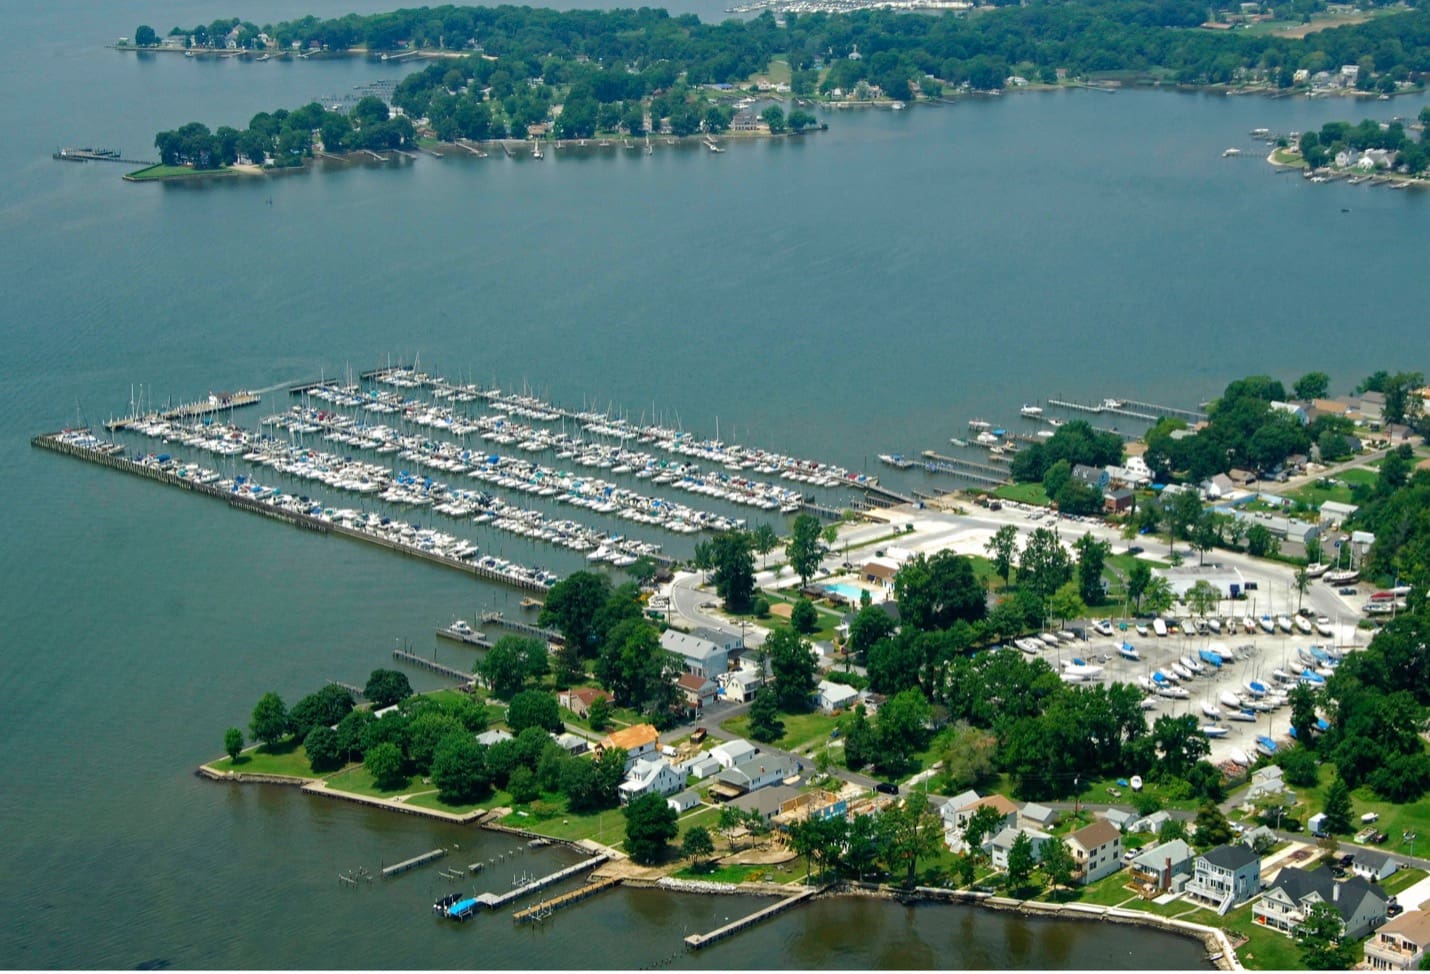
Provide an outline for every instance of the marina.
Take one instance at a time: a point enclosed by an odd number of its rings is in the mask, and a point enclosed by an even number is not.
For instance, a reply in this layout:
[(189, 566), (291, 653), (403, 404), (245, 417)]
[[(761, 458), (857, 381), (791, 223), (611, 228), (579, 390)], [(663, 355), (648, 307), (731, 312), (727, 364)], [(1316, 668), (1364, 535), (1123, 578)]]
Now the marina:
[(144, 422), (179, 420), (204, 416), (256, 404), (262, 400), (257, 393), (241, 390), (234, 393), (212, 393), (205, 399), (146, 414), (133, 413), (127, 417), (107, 420), (103, 426), (111, 432), (126, 429)]

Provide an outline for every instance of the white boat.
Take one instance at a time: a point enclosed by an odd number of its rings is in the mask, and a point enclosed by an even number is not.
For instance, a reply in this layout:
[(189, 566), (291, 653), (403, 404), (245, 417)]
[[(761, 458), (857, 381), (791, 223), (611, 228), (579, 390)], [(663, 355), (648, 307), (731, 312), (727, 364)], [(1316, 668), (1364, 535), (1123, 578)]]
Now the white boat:
[(1201, 704), (1202, 713), (1207, 717), (1211, 719), (1219, 719), (1222, 715), (1220, 709), (1216, 706), (1208, 701), (1204, 700)]
[(1201, 732), (1209, 738), (1222, 738), (1227, 736), (1229, 732), (1228, 728), (1212, 724), (1203, 724), (1200, 728)]
[(1159, 704), (1157, 697), (1146, 697), (1139, 704), (1140, 708), (1144, 710), (1151, 710), (1156, 709)]
[(1181, 656), (1179, 662), (1194, 674), (1199, 674), (1205, 670), (1205, 666), (1189, 654)]
[(1130, 786), (1133, 791), (1140, 791), (1143, 786), (1143, 779), (1138, 775), (1132, 775), (1129, 781)]
[(1223, 158), (1241, 156), (1241, 149), (1234, 147), (1229, 147), (1223, 151), (1222, 156)]
[(1021, 416), (1037, 418), (1043, 414), (1043, 408), (1033, 404), (1024, 404), (1020, 410)]
[(1057, 636), (1050, 632), (1046, 632), (1039, 634), (1039, 638), (1045, 643), (1050, 646), (1056, 646), (1059, 644), (1059, 640)]
[(1290, 616), (1283, 614), (1277, 616), (1276, 621), (1276, 625), (1284, 632), (1289, 634), (1293, 631), (1294, 625)]
[(1332, 586), (1349, 585), (1359, 580), (1359, 574), (1358, 570), (1350, 569), (1339, 569), (1326, 572), (1323, 577), (1326, 582)]
[(1307, 635), (1311, 634), (1314, 630), (1311, 620), (1303, 616), (1298, 615), (1294, 620), (1294, 624), (1299, 631)]
[(1138, 660), (1141, 658), (1136, 648), (1128, 642), (1123, 642), (1118, 645), (1117, 650), (1118, 654), (1127, 659)]
[(1252, 762), (1249, 756), (1244, 752), (1238, 748), (1232, 748), (1228, 755), (1229, 759), (1235, 763), (1244, 767), (1249, 766)]
[(1329, 570), (1329, 566), (1319, 562), (1308, 565), (1305, 570), (1307, 577), (1313, 579), (1322, 577)]
[(1143, 637), (1147, 637), (1149, 633), (1147, 625), (1143, 623), (1139, 623), (1134, 627), (1139, 636)]
[(1084, 663), (1064, 663), (1064, 675), (1074, 676), (1080, 679), (1095, 679), (1103, 674), (1103, 667)]
[(1331, 637), (1335, 634), (1330, 618), (1325, 616), (1320, 616), (1315, 623), (1315, 628), (1318, 633), (1327, 637)]
[(1158, 688), (1157, 693), (1162, 696), (1175, 699), (1187, 699), (1191, 696), (1188, 690), (1182, 687), (1170, 684), (1166, 684)]
[(1275, 668), (1272, 675), (1274, 679), (1283, 683), (1295, 683), (1296, 677), (1288, 673), (1284, 670), (1280, 668)]
[(1264, 632), (1271, 634), (1275, 632), (1276, 624), (1274, 619), (1269, 615), (1262, 615), (1259, 620), (1259, 625)]
[(970, 429), (983, 430), (987, 430), (991, 428), (991, 424), (985, 420), (975, 418), (968, 421), (968, 425)]
[(1164, 637), (1168, 634), (1167, 624), (1161, 617), (1154, 619), (1152, 624), (1155, 634), (1159, 637)]
[(950, 443), (959, 447), (967, 447), (969, 444), (967, 440), (957, 437), (950, 437)]
[(1175, 674), (1183, 679), (1190, 679), (1194, 676), (1190, 669), (1179, 662), (1172, 662), (1171, 667)]
[(1248, 615), (1243, 618), (1243, 627), (1248, 634), (1253, 634), (1257, 631), (1258, 625), (1256, 620), (1252, 616)]
[(1227, 719), (1245, 722), (1254, 722), (1258, 719), (1258, 715), (1256, 711), (1248, 709), (1230, 710), (1227, 715)]
[(1242, 706), (1242, 702), (1239, 696), (1235, 692), (1223, 690), (1219, 695), (1218, 699), (1220, 703), (1233, 710), (1239, 710)]

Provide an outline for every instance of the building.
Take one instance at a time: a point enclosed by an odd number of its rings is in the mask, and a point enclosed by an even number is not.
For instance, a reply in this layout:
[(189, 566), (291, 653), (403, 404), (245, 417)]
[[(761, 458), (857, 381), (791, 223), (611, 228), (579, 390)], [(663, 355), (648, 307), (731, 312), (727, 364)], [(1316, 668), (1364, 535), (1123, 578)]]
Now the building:
[(626, 778), (619, 787), (621, 804), (626, 804), (634, 798), (653, 793), (666, 797), (684, 790), (687, 777), (677, 771), (662, 757), (636, 759), (628, 770)]
[(492, 729), (476, 735), (476, 743), (489, 747), (500, 742), (514, 740), (514, 736), (509, 732), (503, 729)]
[(1253, 905), (1253, 918), (1256, 923), (1292, 936), (1312, 906), (1319, 901), (1331, 904), (1341, 917), (1343, 936), (1358, 940), (1386, 921), (1387, 898), (1380, 890), (1360, 877), (1353, 877), (1338, 882), (1327, 868), (1308, 870), (1287, 866), (1281, 870), (1275, 881)]
[(781, 784), (747, 793), (730, 801), (729, 805), (746, 812), (755, 812), (767, 823), (772, 822), (781, 812), (782, 806), (800, 794), (797, 788)]
[(1319, 509), (1321, 524), (1341, 524), (1348, 520), (1358, 509), (1358, 505), (1328, 500), (1322, 503)]
[(817, 686), (818, 706), (822, 712), (831, 713), (848, 708), (855, 702), (859, 695), (859, 691), (852, 687), (845, 684), (833, 683), (827, 680), (821, 680)]
[(677, 769), (688, 776), (701, 780), (712, 777), (720, 772), (723, 768), (721, 764), (707, 753), (702, 753), (676, 765)]
[(1130, 488), (1125, 487), (1109, 490), (1104, 496), (1104, 513), (1116, 514), (1131, 510), (1135, 502), (1134, 491)]
[(1017, 805), (1005, 796), (995, 795), (980, 797), (972, 790), (950, 799), (938, 808), (944, 823), (946, 844), (954, 852), (962, 854), (967, 848), (963, 835), (967, 823), (980, 808), (987, 806), (995, 808), (1001, 816), (993, 834), (1005, 828), (1016, 827), (1019, 809)]
[(732, 703), (742, 703), (751, 701), (758, 690), (763, 686), (764, 681), (756, 671), (745, 669), (739, 669), (719, 675), (718, 681), (726, 701)]
[(667, 804), (679, 815), (699, 806), (702, 802), (699, 794), (693, 790), (685, 790), (667, 798)]
[(1420, 970), (1425, 958), (1430, 955), (1430, 911), (1419, 909), (1405, 913), (1381, 926), (1366, 943), (1364, 949), (1366, 963), (1373, 970)]
[(1122, 865), (1121, 831), (1107, 820), (1099, 820), (1068, 835), (1064, 840), (1072, 853), (1076, 867), (1074, 882), (1084, 885), (1089, 884), (1117, 871)]
[(1260, 888), (1260, 857), (1246, 845), (1235, 843), (1216, 847), (1197, 857), (1194, 863), (1192, 878), (1187, 882), (1184, 892), (1190, 901), (1216, 910), (1220, 915), (1224, 915), (1237, 905), (1251, 898)]
[(1163, 826), (1172, 818), (1166, 810), (1159, 810), (1147, 816), (1138, 819), (1123, 831), (1143, 834), (1158, 834)]
[(707, 704), (715, 702), (717, 695), (717, 686), (714, 681), (706, 677), (687, 672), (681, 674), (676, 681), (676, 685), (688, 707), (698, 710), (704, 708)]
[(749, 742), (743, 739), (736, 739), (721, 744), (710, 749), (709, 757), (717, 761), (722, 768), (729, 769), (753, 757), (758, 753), (758, 749)]
[(901, 567), (898, 563), (886, 557), (875, 557), (864, 563), (860, 570), (860, 577), (865, 582), (882, 588), (891, 589), (894, 584), (894, 579)]
[(1178, 890), (1191, 876), (1196, 853), (1190, 845), (1181, 839), (1175, 839), (1146, 849), (1129, 862), (1129, 870), (1133, 881), (1157, 894)]
[(691, 630), (691, 635), (714, 644), (724, 650), (728, 656), (743, 648), (743, 638), (739, 631), (732, 631), (706, 626), (699, 626)]
[(612, 694), (598, 688), (582, 687), (561, 691), (558, 695), (558, 704), (582, 718), (588, 717), (591, 704), (598, 698), (604, 698), (609, 702), (613, 702)]
[(1247, 802), (1253, 802), (1260, 798), (1278, 796), (1285, 792), (1285, 785), (1282, 775), (1282, 768), (1272, 765), (1257, 769), (1253, 772), (1251, 785), (1246, 796)]
[(1090, 487), (1103, 491), (1108, 487), (1111, 478), (1109, 472), (1105, 469), (1083, 464), (1075, 464), (1071, 470), (1071, 478), (1077, 480)]
[(1401, 863), (1390, 855), (1375, 849), (1356, 849), (1351, 868), (1354, 875), (1371, 882), (1379, 882), (1385, 880), (1399, 870)]
[(614, 732), (608, 735), (598, 743), (595, 750), (598, 757), (610, 748), (619, 748), (627, 753), (626, 769), (628, 774), (637, 760), (655, 753), (659, 745), (659, 733), (652, 724), (638, 724)]
[(668, 628), (660, 637), (661, 648), (680, 657), (683, 669), (687, 672), (713, 680), (728, 670), (729, 651), (711, 640)]
[(720, 773), (716, 778), (716, 784), (711, 792), (733, 797), (755, 791), (780, 783), (797, 773), (798, 768), (793, 758), (785, 755), (759, 755)]
[(574, 755), (584, 753), (590, 748), (588, 740), (578, 735), (570, 733), (563, 733), (553, 738), (558, 745), (569, 754)]
[(1113, 807), (1098, 813), (1102, 819), (1109, 822), (1121, 831), (1126, 832), (1139, 818), (1136, 812)]
[(1058, 822), (1059, 815), (1057, 811), (1049, 807), (1033, 802), (1027, 802), (1019, 812), (1018, 821), (1020, 827), (1044, 830), (1050, 829)]
[(1165, 578), (1171, 587), (1174, 596), (1180, 599), (1199, 582), (1204, 581), (1213, 586), (1223, 598), (1233, 598), (1245, 590), (1245, 579), (1239, 570), (1233, 566), (1210, 564), (1189, 564), (1163, 569), (1153, 569), (1154, 574)]
[(1042, 861), (1044, 845), (1055, 840), (1050, 834), (1036, 829), (1017, 827), (1005, 827), (994, 836), (984, 841), (983, 847), (989, 854), (993, 866), (998, 869), (1008, 870), (1008, 854), (1019, 835), (1027, 835), (1032, 845), (1034, 862)]

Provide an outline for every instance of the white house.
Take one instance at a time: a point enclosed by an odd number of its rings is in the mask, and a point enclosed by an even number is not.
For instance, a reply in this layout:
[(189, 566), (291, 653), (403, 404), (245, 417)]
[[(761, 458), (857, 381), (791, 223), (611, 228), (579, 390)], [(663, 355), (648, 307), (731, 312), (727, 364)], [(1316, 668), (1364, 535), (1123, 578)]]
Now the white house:
[(724, 692), (724, 696), (727, 701), (733, 703), (742, 703), (751, 701), (758, 690), (763, 684), (763, 680), (757, 672), (743, 668), (719, 675), (718, 681)]
[(717, 782), (742, 793), (746, 793), (776, 784), (795, 774), (797, 770), (796, 762), (792, 757), (772, 754), (756, 756), (720, 773), (716, 778)]
[(992, 865), (998, 869), (1006, 870), (1008, 866), (1008, 854), (1019, 835), (1027, 835), (1031, 842), (1034, 862), (1041, 861), (1045, 845), (1054, 840), (1052, 836), (1037, 829), (1005, 827), (990, 839), (985, 839), (983, 847), (989, 854)]
[(666, 803), (678, 814), (682, 814), (700, 805), (701, 799), (698, 793), (693, 790), (687, 790), (678, 793), (668, 798)]
[(1122, 867), (1121, 831), (1109, 821), (1099, 820), (1067, 835), (1064, 840), (1072, 853), (1076, 868), (1075, 880), (1082, 885), (1089, 884), (1115, 872)]
[(1338, 883), (1326, 867), (1307, 870), (1294, 867), (1282, 868), (1273, 883), (1253, 905), (1253, 915), (1256, 923), (1291, 936), (1303, 922), (1312, 905), (1318, 902), (1330, 903), (1341, 917), (1343, 935), (1353, 939), (1362, 937), (1386, 921), (1387, 898), (1379, 889), (1359, 877), (1351, 877)]
[(951, 851), (958, 853), (964, 852), (967, 848), (964, 838), (964, 831), (969, 821), (980, 808), (987, 806), (995, 808), (1001, 815), (994, 834), (1002, 829), (1016, 827), (1019, 810), (1017, 805), (1003, 795), (992, 795), (981, 798), (975, 791), (969, 791), (948, 800), (939, 807), (939, 813), (944, 822), (945, 840)]
[(1252, 782), (1246, 797), (1247, 802), (1253, 802), (1259, 798), (1280, 795), (1286, 790), (1281, 767), (1272, 765), (1258, 769), (1252, 775)]
[(1364, 950), (1366, 962), (1372, 970), (1419, 970), (1425, 957), (1430, 956), (1430, 911), (1418, 909), (1408, 911), (1377, 929), (1374, 936), (1366, 942)]
[(817, 690), (819, 707), (823, 712), (828, 713), (848, 708), (859, 695), (859, 691), (847, 685), (821, 680), (818, 685)]
[(1357, 876), (1372, 882), (1380, 882), (1397, 872), (1401, 865), (1399, 861), (1387, 854), (1374, 849), (1357, 849), (1352, 860), (1352, 872)]
[(1260, 857), (1246, 845), (1235, 843), (1218, 846), (1197, 857), (1193, 865), (1193, 877), (1187, 882), (1184, 892), (1190, 901), (1216, 909), (1220, 915), (1224, 915), (1237, 905), (1252, 897), (1260, 888)]
[(685, 789), (686, 777), (678, 772), (663, 758), (641, 758), (636, 760), (628, 772), (626, 778), (619, 787), (621, 804), (626, 804), (632, 799), (652, 792), (662, 796), (670, 796)]
[(721, 767), (727, 770), (733, 768), (738, 764), (751, 758), (758, 752), (755, 746), (743, 739), (736, 739), (721, 744), (713, 748), (708, 752), (710, 757), (719, 763)]
[(680, 657), (683, 667), (687, 672), (710, 679), (714, 679), (728, 670), (728, 651), (713, 641), (668, 628), (660, 637), (661, 648)]

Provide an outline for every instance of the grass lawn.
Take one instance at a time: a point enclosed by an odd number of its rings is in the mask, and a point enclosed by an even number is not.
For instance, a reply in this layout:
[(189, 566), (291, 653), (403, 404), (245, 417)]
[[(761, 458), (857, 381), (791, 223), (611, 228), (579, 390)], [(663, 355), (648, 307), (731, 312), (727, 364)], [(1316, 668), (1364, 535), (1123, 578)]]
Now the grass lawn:
[(620, 809), (609, 809), (596, 813), (578, 814), (567, 811), (564, 797), (547, 792), (541, 800), (523, 808), (519, 808), (504, 820), (505, 824), (555, 838), (573, 841), (590, 838), (607, 845), (620, 845), (625, 839), (625, 819)]
[(1189, 920), (1220, 926), (1229, 932), (1241, 934), (1249, 938), (1247, 942), (1237, 949), (1237, 957), (1249, 968), (1268, 970), (1297, 970), (1303, 967), (1299, 950), (1292, 939), (1276, 931), (1267, 929), (1254, 922), (1250, 904), (1233, 911), (1218, 923), (1210, 911), (1201, 911), (1214, 919), (1205, 919), (1192, 916)]
[[(1374, 827), (1388, 835), (1387, 841), (1378, 848), (1387, 853), (1410, 853), (1411, 843), (1403, 837), (1406, 832), (1416, 832), (1416, 849), (1422, 853), (1430, 846), (1430, 802), (1421, 801), (1398, 805), (1380, 800), (1365, 786), (1352, 791), (1352, 834), (1362, 828), (1360, 815), (1373, 811), (1380, 816)], [(1300, 800), (1294, 813), (1304, 823), (1312, 814), (1323, 810), (1325, 791), (1335, 777), (1334, 769), (1328, 764), (1320, 766), (1318, 786), (1295, 789)], [(1345, 841), (1352, 836), (1340, 836)]]
[[(793, 751), (808, 745), (827, 741), (830, 733), (838, 723), (838, 718), (817, 712), (806, 714), (781, 714), (780, 719), (784, 722), (785, 732), (782, 737), (771, 743), (780, 748)], [(748, 738), (750, 721), (747, 714), (722, 722), (721, 729)]]
[(1011, 500), (1039, 506), (1048, 506), (1050, 501), (1041, 483), (1001, 485), (994, 490), (994, 495), (1000, 499)]
[(1340, 485), (1333, 487), (1322, 486), (1314, 481), (1293, 491), (1288, 492), (1288, 496), (1317, 508), (1326, 501), (1334, 501), (1340, 503), (1352, 503), (1352, 495), (1349, 487)]
[(1271, 151), (1271, 158), (1279, 166), (1294, 166), (1298, 169), (1306, 169), (1306, 160), (1301, 158), (1301, 154), (1288, 149), (1277, 148)]
[(327, 778), (328, 788), (381, 798), (389, 798), (404, 794), (434, 790), (434, 786), (424, 782), (421, 776), (411, 776), (398, 788), (385, 790), (378, 788), (371, 774), (365, 767), (358, 765), (336, 773)]
[(1050, 889), (1039, 895), (1036, 899), (1053, 902), (1077, 902), (1096, 905), (1113, 906), (1121, 904), (1127, 900), (1139, 900), (1137, 894), (1125, 888), (1124, 884), (1128, 878), (1126, 871), (1120, 871), (1087, 887), (1060, 888), (1054, 896)]
[(211, 766), (222, 772), (288, 775), (308, 778), (321, 777), (312, 771), (304, 747), (294, 737), (272, 747), (264, 745), (242, 752), (235, 762), (227, 757), (211, 762)]
[(611, 712), (611, 726), (601, 731), (595, 731), (591, 726), (589, 720), (579, 717), (571, 711), (564, 708), (559, 709), (560, 716), (565, 723), (599, 735), (603, 735), (631, 725), (645, 722), (645, 718), (633, 709), (618, 707), (614, 707)]
[[(714, 869), (697, 871), (688, 866), (682, 868), (673, 874), (676, 878), (733, 884), (737, 884), (747, 881), (787, 882), (795, 876), (791, 868), (787, 868), (783, 871), (777, 866), (765, 864), (737, 864), (733, 865), (716, 865)], [(793, 862), (782, 865), (792, 868)], [(802, 875), (803, 863), (799, 863)]]
[[(814, 601), (819, 626), (814, 632), (805, 636), (812, 641), (828, 641), (834, 638), (836, 628), (846, 610), (842, 608), (835, 608), (822, 601)], [(732, 616), (737, 622), (742, 618), (771, 631), (790, 628), (790, 624), (788, 620), (772, 613), (768, 617), (760, 618), (753, 615), (739, 616)], [(792, 594), (778, 594), (766, 591), (761, 594), (772, 604), (786, 604), (792, 606), (800, 600), (797, 592), (790, 590)]]
[(436, 791), (413, 796), (404, 803), (457, 814), (463, 814), (480, 809), (489, 809), (505, 804), (509, 797), (505, 792), (496, 793), (484, 801), (469, 804), (449, 805), (440, 800)]
[(229, 175), (234, 174), (234, 170), (226, 168), (203, 170), (199, 170), (184, 166), (168, 166), (160, 164), (134, 171), (125, 175), (126, 179), (133, 181), (147, 181), (186, 178), (204, 176)]
[(1426, 877), (1426, 871), (1415, 868), (1407, 867), (1401, 869), (1379, 884), (1382, 890), (1388, 895), (1395, 895), (1408, 888)]

